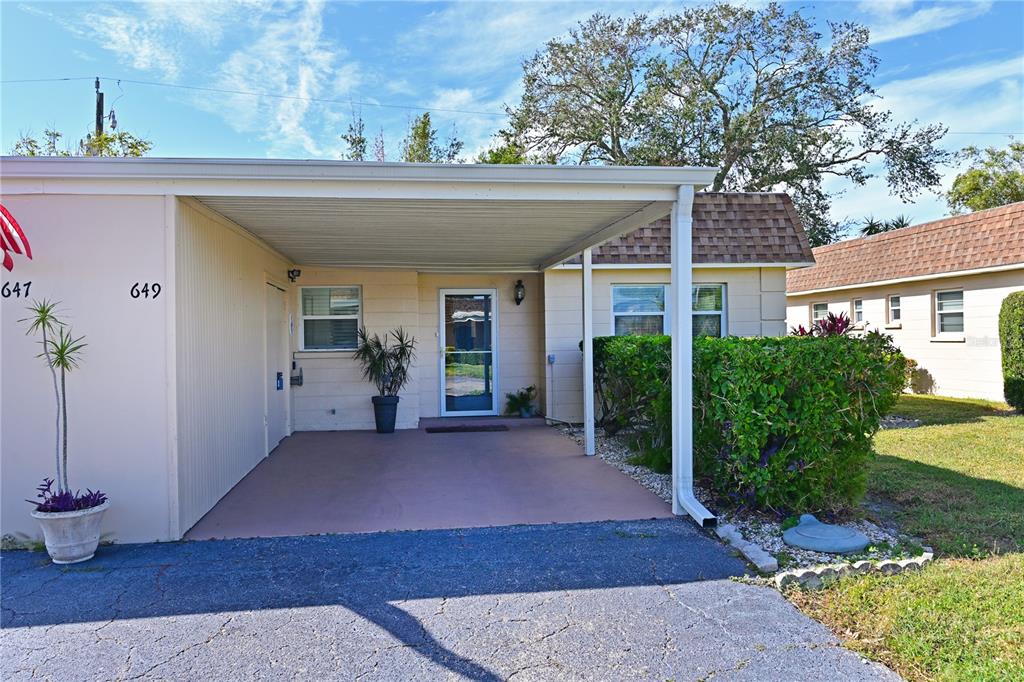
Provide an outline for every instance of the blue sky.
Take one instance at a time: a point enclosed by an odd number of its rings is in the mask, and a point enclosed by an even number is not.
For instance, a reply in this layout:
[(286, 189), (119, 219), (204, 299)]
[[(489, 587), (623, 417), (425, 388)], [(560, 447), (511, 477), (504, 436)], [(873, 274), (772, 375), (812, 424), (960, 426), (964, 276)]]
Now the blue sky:
[[(444, 132), (455, 124), (470, 156), (488, 145), (490, 135), (503, 124), (503, 104), (518, 101), (521, 60), (595, 10), (624, 15), (638, 8), (655, 15), (679, 4), (565, 2), (427, 3), (272, 2), (267, 0), (196, 3), (167, 1), (147, 3), (2, 2), (0, 9), (2, 24), (0, 145), (6, 154), (20, 134), (54, 126), (76, 141), (88, 131), (93, 117), (93, 76), (101, 75), (108, 108), (113, 107), (122, 128), (153, 139), (155, 156), (337, 158), (344, 149), (340, 139), (354, 107), (361, 110), (371, 132), (383, 127), (390, 157), (397, 154), (408, 117), (428, 108)], [(819, 21), (851, 19), (872, 27), (873, 44), (881, 61), (876, 87), (898, 118), (943, 123), (951, 128), (945, 146), (1006, 144), (1006, 133), (1024, 133), (1024, 2), (919, 2), (892, 0), (875, 2), (803, 2), (798, 5)], [(944, 201), (928, 194), (908, 206), (889, 196), (882, 180), (851, 189), (833, 205), (835, 218), (890, 217), (902, 212), (919, 222), (946, 214)], [(293, 100), (132, 83), (128, 80), (204, 88), (285, 95)], [(12, 80), (67, 77), (84, 79), (36, 83), (8, 83)]]

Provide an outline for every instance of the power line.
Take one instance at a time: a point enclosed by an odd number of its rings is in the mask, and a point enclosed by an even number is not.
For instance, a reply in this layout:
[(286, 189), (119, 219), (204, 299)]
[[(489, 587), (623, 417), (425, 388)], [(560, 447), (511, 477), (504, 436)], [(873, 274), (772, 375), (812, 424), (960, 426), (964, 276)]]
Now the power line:
[[(405, 105), (360, 101), (348, 99), (340, 99), (309, 97), (262, 92), (207, 87), (128, 79), (100, 75), (102, 79), (147, 86), (171, 88), (225, 94), (303, 101), (318, 103), (342, 104), (362, 106), (448, 113), (503, 117), (507, 114), (490, 111), (451, 109), (416, 105)], [(2, 80), (1, 84), (48, 82), (82, 80), (89, 80), (94, 77), (70, 77), (66, 78), (57, 78)]]
[[(507, 114), (490, 111), (451, 109), (414, 105), (404, 105), (339, 99), (307, 97), (261, 92), (226, 89), (119, 78), (110, 76), (99, 76), (103, 79), (147, 86), (172, 88), (215, 93), (313, 102), (320, 103), (343, 104), (409, 110), (503, 117)], [(74, 77), (0, 80), (0, 84), (12, 84), (91, 80), (93, 76)], [(1024, 132), (962, 131), (946, 131), (947, 135), (979, 135), (1024, 136)]]

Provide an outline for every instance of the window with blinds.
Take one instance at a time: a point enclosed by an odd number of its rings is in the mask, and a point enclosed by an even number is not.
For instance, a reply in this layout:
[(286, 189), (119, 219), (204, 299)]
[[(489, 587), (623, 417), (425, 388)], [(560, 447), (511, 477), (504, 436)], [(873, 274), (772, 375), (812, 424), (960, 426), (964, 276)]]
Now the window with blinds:
[(357, 345), (357, 333), (361, 323), (361, 288), (357, 286), (342, 286), (338, 287), (302, 287), (301, 295), (302, 350), (355, 350)]

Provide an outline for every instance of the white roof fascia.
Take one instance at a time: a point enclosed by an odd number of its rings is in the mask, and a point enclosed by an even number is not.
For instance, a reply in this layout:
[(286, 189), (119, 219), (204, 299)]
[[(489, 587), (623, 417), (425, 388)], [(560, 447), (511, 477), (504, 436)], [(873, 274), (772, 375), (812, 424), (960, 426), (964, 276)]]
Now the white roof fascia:
[[(795, 269), (814, 265), (814, 262), (781, 262), (777, 263), (767, 262), (759, 262), (755, 263), (692, 263), (693, 269), (734, 269), (757, 268), (778, 268)], [(641, 269), (670, 269), (670, 263), (640, 263), (636, 264), (620, 263), (593, 264), (593, 269), (622, 269), (626, 270)], [(563, 264), (555, 266), (555, 269), (570, 269), (579, 270), (582, 266), (578, 264)]]
[(612, 200), (670, 201), (681, 184), (702, 188), (711, 182), (717, 169), (690, 167), (656, 167), (371, 163), (310, 160), (116, 158), (78, 157), (1, 157), (0, 166), (4, 193), (92, 193), (361, 198), (459, 199)]
[(798, 296), (813, 295), (836, 291), (844, 291), (931, 280), (952, 278), (983, 274), (1024, 269), (1024, 262), (1012, 264), (957, 271), (950, 271), (910, 277), (865, 282), (861, 283), (793, 292), (787, 292), (787, 296)]

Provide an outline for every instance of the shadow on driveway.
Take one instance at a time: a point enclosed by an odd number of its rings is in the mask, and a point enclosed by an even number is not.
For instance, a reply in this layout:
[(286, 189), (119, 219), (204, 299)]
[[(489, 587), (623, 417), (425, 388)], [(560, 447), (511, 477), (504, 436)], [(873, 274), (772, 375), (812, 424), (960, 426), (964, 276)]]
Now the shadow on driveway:
[(5, 553), (2, 560), (2, 628), (326, 605), (340, 605), (366, 619), (453, 672), (473, 680), (499, 680), (492, 671), (447, 649), (430, 635), (418, 618), (394, 605), (407, 600), (518, 593), (557, 592), (648, 585), (671, 585), (743, 575), (745, 565), (684, 520), (658, 520), (263, 539), (110, 546), (101, 548), (93, 562), (61, 567), (49, 563), (43, 554), (23, 552)]

